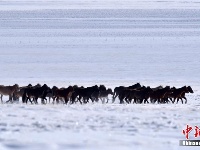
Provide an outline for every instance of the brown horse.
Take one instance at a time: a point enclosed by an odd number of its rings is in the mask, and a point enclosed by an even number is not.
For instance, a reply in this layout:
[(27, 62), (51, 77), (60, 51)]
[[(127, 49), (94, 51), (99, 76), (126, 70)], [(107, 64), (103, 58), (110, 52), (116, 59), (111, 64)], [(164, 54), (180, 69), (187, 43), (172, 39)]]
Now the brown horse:
[(4, 96), (2, 95), (9, 96), (9, 100), (6, 102), (14, 102), (12, 101), (13, 99), (13, 95), (15, 91), (18, 91), (19, 87), (19, 86), (20, 85), (16, 84), (12, 86), (8, 86), (0, 85), (0, 91), (1, 99), (1, 103), (3, 103), (2, 97)]
[(185, 99), (185, 105), (187, 102), (187, 100), (185, 96), (186, 93), (194, 93), (191, 87), (190, 86), (186, 87), (188, 86), (183, 86), (183, 87), (176, 89), (177, 88), (173, 88), (173, 91), (170, 95), (170, 99), (174, 98), (173, 99), (173, 104), (177, 99), (177, 102), (178, 104), (179, 98), (182, 102), (183, 105), (183, 99)]
[[(64, 98), (65, 104), (67, 104), (71, 97), (74, 90), (72, 86), (67, 87), (69, 88), (55, 89), (53, 92), (54, 96), (56, 97), (56, 101), (58, 101), (59, 98)], [(53, 102), (54, 104), (54, 99)]]

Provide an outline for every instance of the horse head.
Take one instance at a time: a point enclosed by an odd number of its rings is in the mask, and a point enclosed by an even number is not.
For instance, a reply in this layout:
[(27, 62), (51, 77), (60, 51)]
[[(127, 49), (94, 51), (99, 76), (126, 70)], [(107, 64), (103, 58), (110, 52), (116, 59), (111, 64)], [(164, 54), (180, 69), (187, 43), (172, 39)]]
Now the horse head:
[(18, 90), (19, 89), (19, 85), (17, 84), (16, 84), (12, 86), (15, 88), (13, 89)]
[(192, 90), (191, 86), (188, 86), (187, 89), (189, 93), (194, 93), (193, 88)]
[(32, 84), (28, 84), (27, 88), (28, 87), (32, 87)]
[(107, 90), (108, 94), (114, 95), (113, 94), (115, 93), (113, 93), (111, 88), (108, 88)]

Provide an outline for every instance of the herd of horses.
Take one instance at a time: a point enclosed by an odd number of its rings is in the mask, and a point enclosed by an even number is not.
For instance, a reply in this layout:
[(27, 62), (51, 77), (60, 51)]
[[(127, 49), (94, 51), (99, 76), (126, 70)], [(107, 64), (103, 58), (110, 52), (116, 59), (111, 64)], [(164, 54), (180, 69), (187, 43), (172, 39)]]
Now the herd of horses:
[(76, 85), (65, 88), (59, 88), (55, 86), (51, 88), (45, 84), (41, 86), (40, 84), (33, 86), (30, 84), (27, 86), (20, 87), (16, 84), (12, 86), (8, 86), (0, 85), (0, 96), (2, 104), (3, 102), (3, 96), (9, 96), (9, 100), (5, 102), (8, 103), (8, 102), (12, 103), (21, 99), (24, 104), (29, 102), (33, 104), (38, 104), (38, 100), (40, 97), (42, 105), (52, 101), (53, 105), (54, 103), (73, 104), (77, 103), (84, 104), (88, 103), (91, 101), (92, 103), (102, 101), (102, 103), (108, 103), (109, 99), (108, 96), (111, 95), (113, 104), (118, 97), (120, 104), (126, 103), (128, 104), (135, 103), (133, 104), (152, 103), (164, 104), (167, 103), (178, 103), (180, 99), (183, 105), (185, 99), (185, 104), (187, 103), (187, 99), (185, 95), (187, 93), (194, 93), (190, 86), (184, 86), (180, 88), (172, 87), (168, 86), (162, 87), (164, 86), (160, 86), (153, 88), (147, 86), (143, 86), (139, 83), (126, 87), (124, 86), (115, 87), (113, 92), (111, 88), (106, 88), (105, 85), (86, 87), (80, 86), (80, 87)]

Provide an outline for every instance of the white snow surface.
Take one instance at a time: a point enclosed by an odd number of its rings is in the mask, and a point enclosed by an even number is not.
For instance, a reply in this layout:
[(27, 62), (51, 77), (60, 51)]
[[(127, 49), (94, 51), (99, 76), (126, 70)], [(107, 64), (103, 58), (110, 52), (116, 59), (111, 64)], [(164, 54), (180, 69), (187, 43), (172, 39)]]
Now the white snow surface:
[[(76, 84), (86, 86), (105, 84), (108, 87), (113, 88), (120, 85), (128, 86), (139, 82), (143, 85), (154, 87), (160, 85), (167, 85), (179, 87), (189, 84), (193, 89), (195, 94), (187, 94), (188, 104), (164, 104), (120, 105), (118, 100), (113, 104), (105, 104), (97, 103), (93, 104), (57, 105), (50, 104), (44, 105), (25, 105), (20, 102), (16, 104), (0, 104), (0, 150), (31, 149), (48, 149), (52, 150), (75, 149), (153, 149), (187, 149), (188, 147), (179, 147), (179, 140), (186, 139), (182, 132), (187, 124), (200, 126), (199, 113), (200, 101), (200, 58), (200, 4), (198, 0), (145, 0), (141, 1), (131, 0), (120, 1), (120, 0), (95, 1), (71, 0), (66, 1), (42, 0), (33, 0), (29, 1), (21, 0), (5, 0), (0, 2), (0, 84), (11, 85), (17, 83), (21, 86), (29, 84), (45, 83), (52, 87), (54, 85), (65, 87)], [(9, 100), (5, 95), (3, 101)], [(191, 147), (188, 149), (197, 149), (199, 147)], [(192, 133), (189, 138), (194, 139)]]

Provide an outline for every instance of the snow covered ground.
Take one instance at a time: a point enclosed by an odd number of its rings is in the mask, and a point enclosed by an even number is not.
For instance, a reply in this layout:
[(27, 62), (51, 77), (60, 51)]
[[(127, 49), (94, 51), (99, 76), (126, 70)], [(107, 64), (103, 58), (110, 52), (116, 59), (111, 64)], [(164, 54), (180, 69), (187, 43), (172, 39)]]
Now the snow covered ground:
[[(136, 1), (128, 0), (124, 1), (114, 0), (102, 1), (98, 0), (92, 1), (73, 0), (65, 1), (55, 1), (49, 0), (43, 1), (5, 0), (0, 2), (0, 84), (9, 85), (16, 83), (21, 85), (45, 83), (51, 86), (56, 85), (60, 87), (77, 84), (87, 86), (98, 84), (104, 84), (108, 87), (113, 88), (120, 85), (131, 85), (137, 82), (154, 87), (160, 85), (167, 85), (180, 87), (186, 85), (191, 85), (195, 93), (187, 95), (188, 104), (164, 105), (119, 105), (117, 100), (115, 104), (100, 104), (72, 105), (68, 106), (48, 104), (44, 106), (39, 105), (7, 104), (0, 105), (0, 150), (15, 149), (53, 149), (57, 150), (70, 149), (185, 149), (179, 146), (179, 140), (185, 139), (182, 131), (187, 124), (200, 126), (199, 116), (200, 98), (200, 58), (200, 3), (196, 0), (171, 0), (165, 1), (150, 0)], [(9, 97), (4, 97), (4, 102)]]

